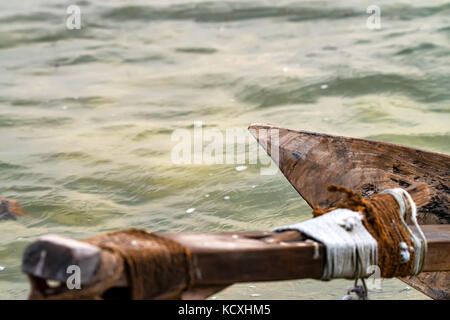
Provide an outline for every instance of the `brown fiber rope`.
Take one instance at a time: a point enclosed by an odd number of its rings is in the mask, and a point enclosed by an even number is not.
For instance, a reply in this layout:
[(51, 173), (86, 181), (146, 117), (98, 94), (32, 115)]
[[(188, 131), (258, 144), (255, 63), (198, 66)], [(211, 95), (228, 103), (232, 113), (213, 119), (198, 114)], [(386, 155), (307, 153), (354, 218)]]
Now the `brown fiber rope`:
[(193, 278), (193, 270), (190, 251), (179, 243), (159, 236), (140, 229), (129, 229), (96, 236), (85, 240), (86, 242), (119, 255), (123, 258), (125, 265), (125, 270), (130, 288), (131, 299), (156, 299), (160, 294), (177, 292), (180, 293), (189, 287)]
[(378, 265), (381, 270), (381, 277), (388, 278), (406, 276), (410, 276), (413, 272), (414, 259), (412, 257), (415, 253), (410, 251), (411, 258), (405, 263), (401, 264), (401, 248), (400, 243), (405, 242), (409, 248), (414, 248), (414, 243), (409, 232), (402, 223), (399, 213), (400, 208), (397, 202), (393, 196), (388, 194), (377, 194), (368, 199), (354, 191), (341, 186), (330, 185), (327, 189), (331, 192), (340, 192), (346, 194), (346, 199), (337, 204), (336, 206), (325, 211), (318, 207), (314, 208), (313, 215), (318, 216), (326, 213), (338, 208), (344, 208), (362, 213), (364, 217), (363, 223), (367, 230), (376, 239), (378, 246)]
[(140, 229), (129, 229), (95, 236), (82, 241), (101, 248), (102, 262), (99, 269), (96, 273), (96, 278), (92, 280), (87, 288), (82, 286), (82, 290), (70, 290), (48, 296), (43, 295), (36, 280), (30, 277), (32, 288), (29, 299), (103, 299), (106, 291), (115, 286), (116, 283), (125, 273), (129, 290), (129, 299), (137, 300), (179, 298), (180, 294), (191, 286), (193, 278), (193, 270), (190, 251), (180, 244), (171, 240)]

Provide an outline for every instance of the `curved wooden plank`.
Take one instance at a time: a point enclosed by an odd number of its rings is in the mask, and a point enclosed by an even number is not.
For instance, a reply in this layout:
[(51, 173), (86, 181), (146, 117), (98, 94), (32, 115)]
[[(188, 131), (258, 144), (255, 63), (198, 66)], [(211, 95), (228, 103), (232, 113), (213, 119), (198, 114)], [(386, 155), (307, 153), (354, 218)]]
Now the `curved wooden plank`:
[[(356, 190), (367, 196), (389, 188), (400, 187), (405, 188), (415, 183), (424, 182), (430, 187), (431, 199), (429, 204), (419, 208), (418, 221), (422, 224), (450, 224), (450, 155), (442, 154), (383, 142), (296, 130), (292, 130), (266, 124), (253, 124), (248, 128), (258, 141), (279, 165), (281, 171), (292, 185), (311, 207), (318, 205), (325, 209), (333, 206), (341, 199), (342, 195), (336, 194), (330, 194), (327, 190), (327, 186), (331, 184), (341, 185)], [(450, 272), (441, 272), (439, 273), (423, 273), (417, 277), (405, 278), (400, 279), (408, 284), (435, 299), (450, 299)]]
[[(280, 169), (287, 179), (311, 207), (318, 205), (325, 209), (334, 205), (341, 199), (339, 194), (332, 194), (327, 191), (327, 186), (331, 184), (341, 185), (361, 192), (367, 196), (389, 188), (399, 187), (406, 188), (414, 184), (422, 182), (426, 183), (430, 189), (432, 199), (429, 204), (420, 208), (418, 219), (421, 224), (429, 224), (450, 223), (450, 156), (403, 146), (382, 142), (303, 131), (292, 130), (266, 124), (252, 124), (249, 129), (258, 141), (272, 157), (272, 148), (278, 148), (279, 159), (274, 159), (279, 165)], [(279, 139), (272, 142), (272, 137), (277, 130)]]

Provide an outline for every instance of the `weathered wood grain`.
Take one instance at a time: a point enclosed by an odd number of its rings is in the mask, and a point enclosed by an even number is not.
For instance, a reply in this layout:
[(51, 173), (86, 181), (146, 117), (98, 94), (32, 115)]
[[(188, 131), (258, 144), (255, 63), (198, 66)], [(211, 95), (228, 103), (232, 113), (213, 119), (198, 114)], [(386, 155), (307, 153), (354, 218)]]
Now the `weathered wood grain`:
[[(253, 124), (248, 129), (278, 164), (281, 171), (292, 185), (311, 207), (320, 206), (325, 209), (331, 207), (341, 200), (342, 195), (327, 192), (327, 186), (331, 184), (341, 185), (358, 191), (367, 196), (374, 194), (386, 189), (398, 187), (407, 188), (413, 184), (423, 182), (430, 188), (431, 202), (427, 205), (419, 208), (418, 221), (422, 224), (450, 224), (450, 155), (442, 154), (394, 144), (376, 141), (296, 130), (287, 129), (267, 124)], [(402, 280), (433, 298), (438, 299), (449, 295), (450, 272), (436, 274), (430, 273)]]
[[(383, 142), (303, 131), (292, 130), (266, 124), (254, 124), (249, 127), (250, 131), (272, 157), (272, 150), (277, 149), (279, 154), (277, 161), (281, 171), (292, 185), (311, 207), (318, 205), (325, 209), (333, 206), (341, 199), (342, 195), (327, 192), (328, 185), (333, 184), (341, 185), (358, 191), (367, 196), (374, 194), (386, 189), (398, 187), (405, 188), (421, 182), (426, 183), (430, 190), (431, 200), (429, 204), (420, 208), (418, 219), (422, 224), (450, 223), (450, 155), (436, 153)], [(278, 134), (279, 139), (272, 141), (274, 134)]]

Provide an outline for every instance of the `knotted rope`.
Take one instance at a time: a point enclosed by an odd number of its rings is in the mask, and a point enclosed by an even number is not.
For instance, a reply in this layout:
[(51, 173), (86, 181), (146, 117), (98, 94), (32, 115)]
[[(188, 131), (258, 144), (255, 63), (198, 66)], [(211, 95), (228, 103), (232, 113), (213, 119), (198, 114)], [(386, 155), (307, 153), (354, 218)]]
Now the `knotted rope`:
[[(343, 192), (347, 198), (329, 210), (325, 211), (318, 207), (314, 209), (313, 214), (316, 218), (295, 225), (278, 228), (274, 231), (280, 231), (295, 229), (324, 244), (327, 252), (327, 259), (322, 279), (345, 277), (356, 274), (362, 277), (366, 276), (366, 266), (377, 263), (381, 270), (381, 276), (386, 278), (416, 275), (423, 269), (426, 253), (426, 239), (417, 223), (416, 214), (416, 207), (410, 195), (404, 189), (389, 189), (384, 193), (375, 195), (370, 199), (366, 199), (361, 195), (352, 190), (343, 187), (331, 185), (327, 189), (331, 192)], [(362, 215), (361, 221), (366, 231), (370, 234), (371, 238), (367, 237), (360, 229), (358, 222), (353, 223), (358, 227), (354, 230), (345, 230), (336, 219), (337, 214), (345, 212), (336, 209), (347, 209)], [(410, 208), (410, 217), (419, 232), (417, 236), (406, 223), (405, 219), (407, 208)], [(354, 263), (356, 254), (361, 258), (359, 272), (358, 265)], [(346, 263), (340, 259), (340, 256), (350, 257), (351, 263)], [(376, 242), (377, 249), (372, 248), (373, 238)], [(326, 230), (322, 227), (326, 225)], [(413, 254), (414, 258), (409, 257)]]
[[(417, 208), (412, 198), (408, 192), (403, 189), (399, 188), (395, 188), (393, 189), (389, 189), (382, 192), (384, 194), (389, 194), (393, 196), (397, 202), (399, 206), (400, 210), (400, 215), (401, 221), (403, 225), (409, 232), (414, 242), (416, 255), (414, 253), (414, 270), (412, 275), (416, 275), (420, 273), (424, 265), (427, 252), (427, 242), (426, 238), (419, 225), (417, 221)], [(413, 223), (416, 228), (416, 232), (413, 231), (407, 224), (405, 220), (407, 211), (408, 203), (410, 208), (410, 219)], [(405, 249), (404, 245), (402, 249)]]

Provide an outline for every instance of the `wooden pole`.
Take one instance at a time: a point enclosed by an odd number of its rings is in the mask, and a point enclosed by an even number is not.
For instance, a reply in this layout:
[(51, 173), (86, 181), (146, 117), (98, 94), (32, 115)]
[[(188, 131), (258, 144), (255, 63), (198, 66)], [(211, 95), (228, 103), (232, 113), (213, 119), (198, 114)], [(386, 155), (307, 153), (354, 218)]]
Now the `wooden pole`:
[[(168, 238), (181, 244), (191, 251), (194, 264), (194, 288), (184, 296), (187, 298), (200, 289), (223, 288), (233, 283), (246, 282), (287, 280), (308, 278), (315, 279), (320, 279), (324, 264), (324, 245), (306, 239), (296, 231), (288, 231), (283, 233), (263, 232), (250, 232), (202, 233), (157, 233), (157, 235)], [(124, 264), (122, 260), (116, 258), (112, 260), (108, 253), (94, 246), (78, 241), (52, 236), (47, 236), (39, 239), (26, 249), (22, 266), (22, 270), (33, 278), (56, 280), (64, 284), (67, 279), (66, 268), (71, 265), (79, 265), (82, 271), (82, 285), (89, 285), (90, 281), (97, 278), (95, 272), (100, 264), (108, 263), (113, 269), (115, 264)], [(428, 252), (423, 272), (450, 270), (450, 225), (424, 225), (422, 229), (428, 241)], [(122, 278), (113, 285), (116, 287), (129, 286), (125, 273)], [(44, 288), (48, 293), (52, 293), (51, 288)], [(46, 252), (45, 259), (42, 258), (42, 252)], [(198, 292), (193, 295), (198, 297)]]

